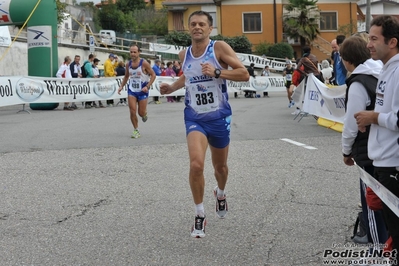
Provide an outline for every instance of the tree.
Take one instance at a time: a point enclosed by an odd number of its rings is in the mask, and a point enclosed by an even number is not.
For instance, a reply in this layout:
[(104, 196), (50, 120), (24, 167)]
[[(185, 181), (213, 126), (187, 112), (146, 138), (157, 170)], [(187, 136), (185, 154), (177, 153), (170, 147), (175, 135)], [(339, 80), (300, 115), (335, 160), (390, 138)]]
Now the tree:
[(340, 33), (341, 33), (347, 37), (348, 37), (357, 32), (357, 26), (356, 22), (354, 23), (352, 19), (351, 19), (349, 24), (347, 24), (339, 26), (338, 31)]
[(67, 4), (65, 3), (60, 2), (60, 0), (56, 0), (57, 12), (57, 23), (59, 24), (63, 22), (68, 16), (65, 15), (66, 11), (67, 13), (66, 8)]
[(168, 33), (167, 24), (167, 9), (156, 10), (151, 6), (146, 8), (145, 2), (141, 0), (140, 1), (124, 0), (119, 0), (114, 4), (110, 3), (103, 6), (101, 10), (98, 13), (98, 18), (102, 28), (113, 30), (120, 33), (124, 33), (129, 30), (132, 33), (150, 34), (157, 35), (164, 35)]
[(191, 37), (187, 32), (177, 31), (173, 31), (166, 35), (165, 36), (165, 42), (168, 44), (186, 47), (190, 45), (191, 45)]
[(260, 42), (259, 44), (255, 46), (254, 54), (259, 55), (259, 56), (266, 55), (268, 52), (270, 48), (273, 44), (265, 42)]
[(80, 2), (79, 4), (75, 1), (77, 0), (72, 0), (74, 1), (74, 5), (78, 5), (83, 7), (87, 7), (94, 8), (95, 6), (94, 2), (90, 1)]
[[(252, 54), (252, 45), (248, 38), (244, 35), (241, 36), (229, 37), (224, 38), (224, 41), (231, 46), (234, 51), (238, 53), (243, 53)], [(210, 38), (213, 39), (213, 37)]]
[(269, 48), (265, 55), (270, 57), (283, 58), (293, 58), (294, 56), (294, 51), (291, 45), (287, 43), (283, 42), (284, 43), (278, 43), (271, 46)]
[(309, 45), (320, 33), (318, 24), (320, 17), (320, 13), (318, 8), (316, 4), (319, 0), (289, 0), (289, 4), (285, 5), (284, 7), (287, 13), (283, 15), (284, 32), (292, 39), (299, 38), (302, 50), (305, 45)]
[(99, 20), (103, 29), (107, 29), (116, 31), (117, 32), (124, 32), (126, 29), (126, 20), (125, 15), (122, 11), (118, 9), (116, 5), (112, 3), (103, 6), (98, 15)]
[(165, 35), (168, 33), (167, 9), (156, 10), (152, 7), (147, 7), (144, 9), (137, 9), (132, 12), (132, 17), (135, 19), (137, 27), (136, 31), (142, 34)]
[[(224, 41), (231, 46), (234, 51), (238, 53), (252, 53), (251, 50), (252, 45), (247, 37), (245, 36), (225, 37), (221, 35), (217, 35), (215, 36), (211, 36), (210, 39), (215, 40), (220, 40)], [(183, 32), (173, 31), (166, 35), (165, 36), (165, 42), (168, 44), (185, 47), (191, 45), (191, 37), (189, 33)]]
[(121, 11), (126, 14), (132, 11), (138, 10), (145, 9), (146, 5), (145, 1), (141, 0), (117, 0), (116, 3), (117, 8)]

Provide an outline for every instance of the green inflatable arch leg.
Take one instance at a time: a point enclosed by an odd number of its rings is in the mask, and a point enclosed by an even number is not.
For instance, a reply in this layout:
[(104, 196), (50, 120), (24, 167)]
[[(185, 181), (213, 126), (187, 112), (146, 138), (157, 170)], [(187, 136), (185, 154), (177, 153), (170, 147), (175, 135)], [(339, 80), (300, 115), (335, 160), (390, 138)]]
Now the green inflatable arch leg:
[[(57, 32), (57, 8), (55, 0), (5, 0), (1, 6), (4, 15), (0, 16), (0, 25), (13, 25), (22, 26), (33, 11), (33, 13), (27, 24), (27, 36), (28, 58), (28, 76), (50, 77), (54, 77), (58, 69), (58, 55)], [(38, 110), (48, 110), (53, 106), (57, 107), (58, 103), (51, 104), (35, 103), (30, 105), (31, 109)]]

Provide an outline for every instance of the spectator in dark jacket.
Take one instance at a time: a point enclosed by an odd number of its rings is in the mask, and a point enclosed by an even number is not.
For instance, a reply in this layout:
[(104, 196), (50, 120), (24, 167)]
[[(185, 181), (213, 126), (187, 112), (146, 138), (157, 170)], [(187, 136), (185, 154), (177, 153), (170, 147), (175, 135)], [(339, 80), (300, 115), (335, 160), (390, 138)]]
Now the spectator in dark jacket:
[[(124, 76), (125, 74), (126, 69), (125, 68), (125, 63), (123, 61), (119, 61), (118, 64), (118, 65), (115, 69), (115, 70), (117, 74), (117, 76)], [(127, 102), (126, 98), (121, 98), (119, 102), (122, 106), (127, 106)]]
[(252, 62), (248, 68), (247, 68), (249, 75), (255, 78), (254, 68), (255, 64), (253, 63)]

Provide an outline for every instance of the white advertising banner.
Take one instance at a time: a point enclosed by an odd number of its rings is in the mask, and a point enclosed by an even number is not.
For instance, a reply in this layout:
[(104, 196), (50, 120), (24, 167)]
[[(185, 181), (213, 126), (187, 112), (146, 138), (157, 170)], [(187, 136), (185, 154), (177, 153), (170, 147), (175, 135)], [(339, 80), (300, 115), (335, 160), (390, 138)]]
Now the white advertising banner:
[(334, 87), (330, 88), (320, 81), (313, 75), (311, 74), (295, 89), (293, 99), (295, 102), (296, 106), (300, 107), (304, 112), (336, 122), (343, 123), (345, 112), (345, 99), (346, 85)]
[(0, 46), (4, 46), (6, 47), (10, 46), (11, 42), (11, 38), (8, 26), (0, 26)]
[[(282, 59), (279, 61), (274, 58), (267, 58), (255, 55), (249, 54), (235, 53), (240, 60), (245, 66), (250, 66), (251, 62), (255, 64), (255, 68), (263, 68), (267, 65), (271, 69), (279, 71), (283, 71), (286, 66), (286, 62)], [(150, 51), (155, 52), (174, 54), (179, 54), (180, 51), (187, 47), (166, 44), (150, 43), (149, 46)], [(296, 66), (295, 62), (292, 62), (294, 67)]]
[(182, 46), (178, 46), (166, 44), (150, 43), (149, 44), (149, 50), (153, 52), (156, 52), (173, 54), (177, 55), (180, 51), (185, 49), (187, 47)]
[(265, 91), (271, 92), (269, 91), (286, 91), (285, 82), (285, 78), (281, 76), (274, 76), (270, 77), (260, 76), (255, 78), (251, 77), (249, 81), (243, 82), (230, 81), (230, 80), (227, 81), (227, 85), (229, 92), (248, 91), (256, 91), (260, 92)]
[[(15, 76), (10, 77), (0, 77), (0, 106), (4, 106), (28, 103), (37, 103), (70, 102), (84, 101), (101, 100), (112, 98), (122, 98), (117, 94), (118, 84), (116, 79), (67, 79), (40, 77)], [(126, 92), (124, 92), (125, 96), (126, 98)]]
[[(179, 77), (158, 76), (157, 76), (155, 82), (154, 80), (154, 85), (153, 85), (151, 90), (150, 91), (150, 96), (164, 96), (160, 94), (160, 84), (164, 83), (171, 84), (178, 80)], [(183, 88), (171, 93), (170, 96), (184, 96), (185, 94), (185, 89)]]
[[(117, 91), (122, 82), (122, 78), (101, 78), (95, 79), (91, 78), (73, 79), (51, 78), (45, 77), (17, 76), (11, 77), (0, 77), (0, 106), (5, 106), (29, 103), (42, 103), (65, 102), (71, 102), (92, 101), (123, 98), (127, 98), (127, 84), (122, 91), (120, 96)], [(158, 86), (153, 86), (150, 90), (150, 97), (155, 96), (160, 96), (159, 87), (159, 83)], [(179, 90), (170, 95), (184, 96), (185, 90)], [(171, 83), (175, 81), (168, 77), (164, 77), (161, 81)]]
[[(254, 63), (254, 67), (257, 68), (262, 68), (262, 70), (265, 66), (269, 66), (270, 68), (271, 69), (282, 72), (286, 66), (286, 64), (285, 60), (283, 61), (278, 61), (274, 59), (270, 59), (268, 58), (250, 54), (235, 53), (240, 60), (245, 66), (250, 66), (251, 63)], [(291, 62), (293, 63), (293, 67), (295, 68), (296, 66), (295, 62)]]
[[(95, 79), (91, 78), (73, 79), (68, 79), (44, 77), (20, 76), (0, 76), (0, 106), (5, 106), (29, 103), (77, 102), (124, 98), (127, 98), (127, 84), (120, 94), (116, 93), (122, 81), (122, 78), (101, 78)], [(235, 82), (227, 81), (228, 92), (236, 92), (241, 90), (258, 91), (280, 91), (285, 89), (282, 77), (258, 77), (255, 79), (251, 77), (251, 80), (247, 82)], [(160, 83), (167, 83), (171, 84), (179, 78), (157, 76), (149, 93), (149, 97), (160, 96)], [(170, 94), (172, 96), (185, 96), (185, 89), (183, 88)]]

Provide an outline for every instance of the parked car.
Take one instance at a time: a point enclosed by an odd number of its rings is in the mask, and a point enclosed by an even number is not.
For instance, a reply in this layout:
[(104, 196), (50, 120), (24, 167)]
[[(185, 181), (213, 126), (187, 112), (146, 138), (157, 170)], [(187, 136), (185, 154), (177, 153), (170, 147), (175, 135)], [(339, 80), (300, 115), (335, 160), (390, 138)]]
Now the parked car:
[(115, 31), (111, 30), (100, 30), (99, 34), (101, 39), (101, 44), (105, 46), (109, 46), (112, 45), (116, 43), (116, 35)]

